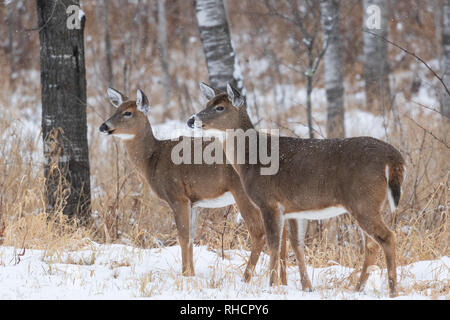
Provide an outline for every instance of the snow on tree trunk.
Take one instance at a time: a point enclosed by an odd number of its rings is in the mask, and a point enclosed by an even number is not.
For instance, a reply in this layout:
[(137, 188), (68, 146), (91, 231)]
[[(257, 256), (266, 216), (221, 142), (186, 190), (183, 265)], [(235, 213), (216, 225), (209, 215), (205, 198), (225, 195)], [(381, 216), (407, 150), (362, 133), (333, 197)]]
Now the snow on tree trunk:
[(197, 20), (201, 39), (206, 59), (207, 67), (209, 75), (209, 81), (212, 86), (222, 90), (226, 91), (227, 82), (229, 82), (245, 94), (243, 85), (242, 76), (237, 61), (231, 41), (229, 27), (223, 0), (196, 0), (195, 4)]
[[(450, 0), (445, 0), (444, 3), (443, 28), (442, 41), (443, 56), (442, 57), (443, 79), (446, 86), (450, 89)], [(448, 118), (450, 118), (450, 96), (443, 89), (443, 102), (441, 105), (441, 113)]]
[(324, 61), (325, 83), (327, 99), (327, 138), (340, 138), (345, 136), (344, 117), (344, 90), (340, 46), (339, 23), (339, 0), (321, 0), (321, 19), (323, 34), (323, 46), (327, 48), (324, 57)]
[(90, 185), (90, 174), (87, 135), (86, 110), (86, 82), (84, 56), (84, 15), (79, 10), (80, 28), (68, 29), (66, 9), (72, 5), (79, 6), (79, 0), (37, 0), (37, 11), (39, 27), (41, 78), (42, 112), (42, 132), (44, 147), (44, 168), (47, 208), (49, 212), (61, 211), (70, 216), (75, 216), (85, 221), (90, 215), (91, 206)]
[[(387, 42), (381, 38), (367, 32), (363, 32), (364, 52), (364, 73), (366, 100), (366, 110), (375, 114), (384, 114), (391, 106), (391, 95), (389, 81), (389, 64), (387, 54)], [(388, 7), (387, 0), (363, 0), (363, 23), (364, 29), (388, 39)]]

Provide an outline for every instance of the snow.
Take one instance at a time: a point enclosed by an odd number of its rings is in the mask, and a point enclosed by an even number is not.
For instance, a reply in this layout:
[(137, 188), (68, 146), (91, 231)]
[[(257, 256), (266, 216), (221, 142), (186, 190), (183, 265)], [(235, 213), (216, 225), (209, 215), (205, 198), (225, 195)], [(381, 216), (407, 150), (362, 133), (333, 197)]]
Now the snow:
[[(85, 239), (86, 246), (76, 251), (64, 251), (51, 254), (43, 250), (26, 250), (22, 256), (22, 249), (10, 247), (0, 247), (0, 299), (132, 299), (141, 298), (164, 299), (388, 299), (386, 270), (373, 266), (365, 291), (361, 293), (353, 292), (354, 284), (345, 285), (354, 269), (336, 265), (324, 268), (307, 267), (314, 289), (313, 293), (300, 291), (300, 283), (297, 267), (288, 267), (288, 286), (269, 287), (267, 273), (269, 258), (263, 253), (256, 268), (256, 273), (250, 283), (244, 283), (241, 279), (249, 252), (241, 250), (225, 251), (225, 259), (222, 259), (220, 252), (216, 253), (203, 246), (194, 247), (194, 258), (196, 277), (181, 277), (181, 254), (179, 246), (150, 249), (142, 249), (119, 244), (103, 245)], [(444, 288), (449, 279), (450, 257), (443, 257), (437, 260), (416, 262), (410, 265), (398, 267), (400, 295), (395, 299), (431, 299), (423, 292), (417, 292), (412, 289), (415, 284), (427, 284)], [(432, 297), (440, 299), (449, 298), (442, 295)]]
[(369, 136), (381, 139), (385, 139), (386, 135), (386, 129), (384, 124), (384, 120), (383, 116), (376, 116), (371, 113), (356, 109), (346, 112), (345, 117), (345, 122), (346, 134), (348, 137), (365, 136)]

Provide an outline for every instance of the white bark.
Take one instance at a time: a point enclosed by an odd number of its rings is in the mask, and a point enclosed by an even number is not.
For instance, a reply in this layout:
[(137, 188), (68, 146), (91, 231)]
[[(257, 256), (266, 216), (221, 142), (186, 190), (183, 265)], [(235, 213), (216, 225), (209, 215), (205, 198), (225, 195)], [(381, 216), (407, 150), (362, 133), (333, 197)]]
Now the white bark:
[(158, 0), (157, 4), (158, 14), (158, 21), (157, 25), (158, 33), (158, 44), (160, 52), (160, 58), (163, 74), (162, 73), (163, 96), (163, 105), (167, 106), (169, 104), (171, 93), (171, 81), (169, 67), (169, 60), (168, 43), (167, 32), (166, 9), (165, 11), (166, 0)]
[[(382, 115), (385, 111), (390, 109), (390, 104), (389, 65), (387, 54), (387, 42), (379, 37), (373, 35), (364, 31), (363, 35), (364, 47), (364, 75), (366, 91), (366, 109), (371, 112)], [(388, 38), (388, 5), (387, 0), (363, 0), (363, 25), (365, 29), (382, 37)], [(368, 25), (376, 28), (367, 29)], [(376, 12), (368, 8), (377, 9)]]
[(112, 53), (110, 37), (109, 30), (109, 7), (108, 0), (104, 0), (103, 2), (104, 8), (103, 15), (104, 39), (105, 55), (107, 74), (106, 76), (107, 78), (108, 87), (114, 87), (114, 78), (112, 60)]
[(340, 46), (339, 23), (339, 0), (321, 0), (321, 21), (323, 33), (323, 47), (327, 48), (324, 57), (325, 84), (327, 97), (327, 138), (345, 137), (344, 116), (344, 90)]
[[(442, 58), (442, 63), (443, 71), (442, 69), (443, 78), (445, 85), (450, 89), (450, 0), (445, 0), (444, 3), (443, 25), (442, 44), (443, 55)], [(441, 105), (441, 113), (448, 118), (450, 118), (450, 98), (448, 94), (443, 89), (443, 102)]]
[(206, 59), (209, 76), (209, 81), (212, 86), (225, 91), (227, 83), (230, 82), (243, 93), (243, 84), (242, 79), (231, 41), (229, 27), (223, 0), (196, 0), (196, 15), (200, 34)]
[[(433, 0), (434, 22), (436, 42), (436, 57), (438, 61), (439, 65), (439, 70), (443, 70), (442, 51), (442, 38), (443, 32), (442, 28), (443, 6), (440, 0)], [(443, 99), (443, 88), (436, 88), (440, 108), (442, 109)]]

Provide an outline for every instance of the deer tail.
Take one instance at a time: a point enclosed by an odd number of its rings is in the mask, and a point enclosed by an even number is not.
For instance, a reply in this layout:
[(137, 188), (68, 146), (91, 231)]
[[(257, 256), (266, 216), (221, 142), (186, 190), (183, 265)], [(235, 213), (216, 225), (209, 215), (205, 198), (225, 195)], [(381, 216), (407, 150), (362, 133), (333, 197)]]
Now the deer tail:
[(403, 182), (406, 175), (406, 170), (405, 166), (403, 162), (395, 162), (386, 165), (385, 174), (386, 172), (387, 190), (387, 196), (391, 212), (395, 211), (399, 203), (401, 195), (401, 187)]

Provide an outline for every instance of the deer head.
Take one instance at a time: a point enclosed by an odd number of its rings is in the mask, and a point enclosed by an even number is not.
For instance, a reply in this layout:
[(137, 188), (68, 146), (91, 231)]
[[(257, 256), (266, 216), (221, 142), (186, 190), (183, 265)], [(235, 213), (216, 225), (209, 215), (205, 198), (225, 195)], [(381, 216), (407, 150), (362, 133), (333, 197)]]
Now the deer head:
[(206, 130), (214, 130), (225, 131), (228, 129), (235, 129), (239, 128), (240, 119), (242, 118), (242, 112), (245, 112), (246, 104), (245, 97), (235, 88), (231, 84), (227, 83), (227, 92), (225, 93), (202, 82), (200, 86), (201, 91), (205, 97), (209, 100), (206, 106), (206, 108), (195, 115), (188, 120), (188, 126), (192, 128), (197, 127)]
[(125, 140), (132, 140), (147, 127), (151, 126), (146, 116), (149, 110), (149, 104), (148, 99), (144, 93), (139, 88), (137, 91), (137, 97), (135, 101), (131, 101), (119, 91), (112, 88), (108, 88), (107, 93), (111, 103), (117, 108), (116, 112), (105, 122), (101, 125), (99, 129), (102, 133), (115, 136)]

